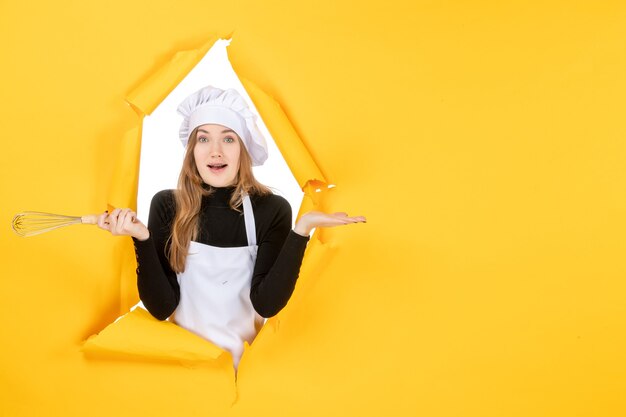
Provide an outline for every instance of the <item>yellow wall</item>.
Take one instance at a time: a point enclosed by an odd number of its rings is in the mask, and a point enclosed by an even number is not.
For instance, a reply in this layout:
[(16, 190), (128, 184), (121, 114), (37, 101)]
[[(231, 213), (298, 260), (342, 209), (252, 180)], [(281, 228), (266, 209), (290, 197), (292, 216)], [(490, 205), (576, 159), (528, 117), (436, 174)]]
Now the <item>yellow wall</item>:
[[(405, 415), (444, 416), (623, 416), (626, 412), (625, 208), (624, 132), (626, 5), (622, 2), (387, 1), (374, 5), (333, 1), (299, 2), (179, 0), (175, 2), (117, 1), (2, 2), (0, 6), (1, 182), (1, 275), (0, 416), (258, 415), (263, 416)], [(107, 204), (134, 203), (134, 177), (115, 178), (141, 120), (124, 99), (180, 51), (199, 48), (213, 37), (233, 34), (229, 55), (237, 72), (277, 99), (327, 181), (338, 186), (324, 195), (324, 209), (367, 215), (369, 223), (326, 231), (314, 256), (307, 257), (294, 298), (254, 343), (238, 376), (237, 393), (227, 365), (185, 366), (154, 361), (86, 358), (80, 350), (83, 341), (109, 324), (135, 300), (132, 282), (134, 256), (130, 240), (114, 238), (95, 228), (78, 226), (28, 239), (17, 238), (8, 227), (13, 214), (25, 209), (80, 214), (105, 210)]]

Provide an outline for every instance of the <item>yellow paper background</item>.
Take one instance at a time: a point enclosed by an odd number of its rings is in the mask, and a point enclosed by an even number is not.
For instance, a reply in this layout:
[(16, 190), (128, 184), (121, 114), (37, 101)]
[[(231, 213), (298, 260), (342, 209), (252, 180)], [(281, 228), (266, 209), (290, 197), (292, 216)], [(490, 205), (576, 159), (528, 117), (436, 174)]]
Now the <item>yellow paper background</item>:
[[(624, 133), (626, 7), (620, 2), (388, 2), (372, 5), (323, 1), (299, 6), (288, 2), (137, 1), (129, 3), (116, 0), (103, 4), (64, 1), (37, 5), (7, 1), (0, 5), (2, 140), (1, 212), (2, 296), (0, 416), (56, 415), (235, 415), (620, 416), (626, 414), (625, 254)], [(124, 101), (179, 53), (204, 48), (213, 37), (233, 34), (229, 55), (237, 73), (276, 99), (326, 181), (338, 186), (323, 193), (323, 209), (368, 215), (368, 224), (324, 231), (305, 260), (296, 292), (288, 306), (266, 327), (242, 361), (236, 389), (226, 366), (192, 367), (150, 361), (90, 360), (80, 350), (84, 340), (106, 327), (135, 300), (132, 243), (87, 226), (76, 226), (28, 239), (17, 238), (8, 227), (13, 214), (26, 209), (76, 214), (102, 211), (109, 204), (134, 205), (137, 171), (125, 165), (136, 146), (142, 115)]]

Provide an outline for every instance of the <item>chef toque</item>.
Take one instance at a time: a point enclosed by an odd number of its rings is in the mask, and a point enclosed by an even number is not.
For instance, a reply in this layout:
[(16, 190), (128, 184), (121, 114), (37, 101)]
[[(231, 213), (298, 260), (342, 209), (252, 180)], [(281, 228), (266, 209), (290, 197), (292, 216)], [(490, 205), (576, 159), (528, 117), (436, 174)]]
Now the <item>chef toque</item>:
[(184, 117), (179, 133), (182, 144), (186, 147), (192, 131), (199, 126), (206, 124), (218, 124), (232, 129), (241, 139), (252, 160), (253, 167), (262, 165), (268, 157), (267, 144), (256, 123), (257, 116), (251, 111), (245, 101), (235, 89), (222, 90), (211, 86), (207, 86), (188, 96), (179, 106), (177, 112)]

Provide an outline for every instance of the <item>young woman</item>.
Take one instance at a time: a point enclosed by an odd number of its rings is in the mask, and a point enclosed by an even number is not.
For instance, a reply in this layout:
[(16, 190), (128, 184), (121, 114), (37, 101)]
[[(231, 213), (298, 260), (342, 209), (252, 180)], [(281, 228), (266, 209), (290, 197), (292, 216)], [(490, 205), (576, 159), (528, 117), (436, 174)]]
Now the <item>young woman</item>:
[(243, 341), (251, 343), (263, 323), (263, 317), (272, 317), (284, 307), (293, 292), (310, 232), (314, 228), (341, 225), (366, 221), (363, 216), (351, 217), (344, 213), (309, 212), (301, 216), (292, 231), (291, 208), (287, 201), (256, 181), (252, 172), (252, 165), (261, 165), (267, 158), (266, 142), (256, 126), (255, 117), (237, 91), (206, 87), (186, 98), (177, 109), (184, 119), (179, 133), (186, 149), (177, 190), (163, 190), (153, 197), (147, 227), (136, 218), (136, 213), (129, 209), (116, 209), (99, 217), (99, 226), (115, 235), (129, 235), (133, 238), (138, 264), (137, 270), (139, 295), (146, 308), (154, 317), (163, 320), (171, 316), (175, 323), (207, 339), (231, 353), (236, 368), (243, 352)]

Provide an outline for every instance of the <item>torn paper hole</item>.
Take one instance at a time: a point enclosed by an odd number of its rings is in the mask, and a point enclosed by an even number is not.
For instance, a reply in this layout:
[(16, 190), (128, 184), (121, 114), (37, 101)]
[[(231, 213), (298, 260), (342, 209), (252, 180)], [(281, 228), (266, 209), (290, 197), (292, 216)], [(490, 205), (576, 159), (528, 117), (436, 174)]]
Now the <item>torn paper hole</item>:
[[(172, 121), (179, 103), (191, 93), (206, 85), (237, 89), (241, 95), (249, 100), (248, 91), (254, 102), (248, 102), (254, 111), (256, 105), (262, 107), (261, 112), (264, 118), (259, 117), (259, 125), (266, 137), (270, 150), (270, 158), (265, 166), (284, 166), (277, 176), (282, 180), (287, 179), (292, 184), (281, 188), (295, 188), (297, 197), (290, 196), (279, 187), (275, 181), (262, 172), (254, 172), (259, 180), (270, 186), (288, 199), (296, 211), (303, 200), (301, 186), (310, 197), (312, 187), (327, 188), (324, 177), (306, 149), (279, 105), (251, 82), (244, 79), (245, 90), (227, 60), (226, 49), (229, 41), (219, 41), (204, 56), (192, 70), (188, 71), (188, 64), (197, 55), (198, 51), (179, 52), (172, 61), (158, 71), (129, 95), (128, 103), (139, 112), (152, 112), (152, 116), (143, 116), (142, 137), (141, 168), (139, 184), (140, 199), (138, 209), (140, 219), (147, 220), (149, 202), (153, 194), (162, 189), (176, 187), (176, 180), (182, 161), (183, 149), (178, 139), (178, 127), (180, 120)], [(203, 345), (213, 353), (198, 355), (187, 345), (189, 332), (169, 322), (162, 322), (152, 318), (144, 309), (136, 308), (118, 319), (97, 335), (92, 337), (86, 342), (83, 350), (88, 357), (117, 357), (143, 359), (172, 360), (182, 363), (204, 362), (223, 358), (225, 351), (194, 335), (194, 341)], [(219, 81), (209, 77), (210, 69), (219, 65), (213, 61), (216, 53), (221, 53), (221, 65), (227, 67), (230, 81)], [(290, 157), (290, 170), (266, 128), (265, 121), (270, 122), (272, 131), (279, 134), (282, 142), (280, 148), (282, 152)], [(161, 94), (163, 90), (170, 91), (169, 81), (178, 77), (178, 73), (186, 64), (188, 72), (168, 95)], [(170, 349), (162, 349), (168, 345), (161, 342), (164, 337), (177, 347)], [(174, 168), (168, 175), (165, 167)], [(154, 149), (167, 151), (154, 153)], [(210, 346), (220, 351), (215, 353)], [(131, 336), (143, 335), (137, 339)], [(321, 200), (315, 198), (316, 204)], [(297, 168), (297, 176), (293, 171)]]
[[(230, 40), (222, 40), (217, 41), (185, 78), (179, 83), (143, 122), (138, 197), (138, 218), (147, 221), (151, 198), (157, 192), (163, 189), (172, 189), (176, 187), (184, 153), (184, 149), (179, 140), (178, 132), (182, 118), (177, 113), (176, 108), (187, 96), (205, 86), (210, 85), (224, 89), (234, 88), (245, 98), (251, 108), (258, 114), (253, 103), (233, 69), (228, 59), (227, 50)], [(277, 147), (275, 142), (264, 123), (263, 118), (259, 117), (258, 124), (267, 141), (269, 149), (269, 158), (263, 166), (253, 168), (255, 176), (260, 182), (270, 187), (274, 192), (286, 198), (292, 207), (294, 213), (298, 212), (303, 196), (303, 192)]]

